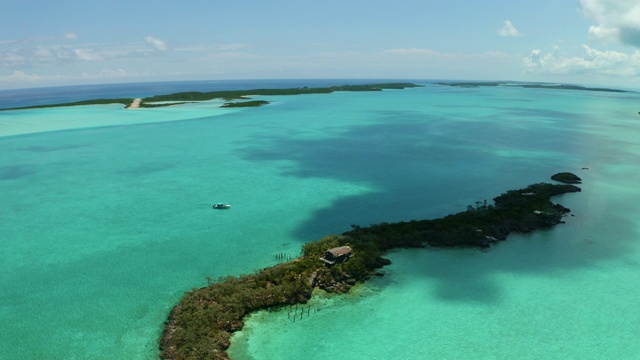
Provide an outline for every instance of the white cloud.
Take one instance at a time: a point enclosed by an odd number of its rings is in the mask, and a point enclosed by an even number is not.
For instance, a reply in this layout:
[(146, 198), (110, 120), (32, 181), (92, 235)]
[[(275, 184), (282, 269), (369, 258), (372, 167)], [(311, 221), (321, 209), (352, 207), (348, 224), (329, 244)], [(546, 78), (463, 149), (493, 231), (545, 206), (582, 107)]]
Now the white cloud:
[(33, 47), (26, 47), (9, 50), (0, 51), (0, 67), (18, 69), (24, 67), (28, 67), (40, 64), (62, 64), (77, 61), (84, 61), (89, 60), (89, 55), (86, 51), (76, 50), (67, 46), (37, 46)]
[(158, 53), (158, 49), (167, 49), (166, 45), (161, 41), (156, 43), (155, 48), (150, 50), (148, 46), (138, 44), (134, 46), (100, 47), (93, 45), (79, 47), (67, 45), (45, 45), (21, 44), (18, 46), (4, 48), (0, 48), (0, 68), (20, 70), (31, 67), (45, 64), (49, 65), (56, 64), (60, 65), (69, 64), (80, 62), (91, 62), (106, 61), (116, 59), (128, 59), (145, 58)]
[(594, 39), (600, 40), (607, 43), (617, 42), (620, 36), (620, 32), (618, 28), (608, 27), (601, 25), (596, 26), (590, 26), (589, 31), (589, 36)]
[(153, 37), (151, 36), (147, 36), (146, 38), (145, 36), (145, 41), (149, 44), (155, 47), (157, 50), (162, 51), (167, 51), (168, 47), (164, 41), (158, 38)]
[(87, 61), (98, 61), (103, 60), (103, 57), (94, 53), (94, 52), (90, 50), (76, 49), (75, 48), (74, 52), (76, 55), (78, 60)]
[(34, 51), (34, 55), (39, 59), (44, 59), (53, 58), (54, 56), (52, 49), (45, 47), (41, 46), (37, 46)]
[(527, 71), (545, 74), (564, 75), (585, 73), (587, 72), (600, 75), (627, 77), (635, 77), (640, 75), (640, 50), (630, 54), (614, 51), (601, 51), (583, 44), (584, 56), (570, 56), (562, 52), (560, 48), (556, 46), (544, 56), (540, 50), (533, 50), (528, 58), (524, 58), (524, 66)]
[(78, 39), (78, 35), (76, 33), (72, 32), (69, 32), (64, 34), (64, 38), (68, 40), (74, 40)]
[(589, 30), (589, 35), (593, 38), (603, 40), (609, 42), (613, 40), (618, 41), (624, 44), (640, 47), (640, 1), (636, 0), (581, 0), (581, 7), (584, 14), (588, 17), (592, 18), (598, 22), (598, 26), (591, 26)]
[(510, 20), (505, 20), (503, 25), (499, 30), (498, 28), (498, 33), (500, 36), (507, 37), (517, 37), (522, 35), (515, 27), (511, 22)]
[(0, 53), (0, 66), (4, 68), (12, 68), (18, 65), (18, 64), (22, 64), (26, 62), (27, 60), (24, 56), (14, 52), (2, 52), (4, 53)]

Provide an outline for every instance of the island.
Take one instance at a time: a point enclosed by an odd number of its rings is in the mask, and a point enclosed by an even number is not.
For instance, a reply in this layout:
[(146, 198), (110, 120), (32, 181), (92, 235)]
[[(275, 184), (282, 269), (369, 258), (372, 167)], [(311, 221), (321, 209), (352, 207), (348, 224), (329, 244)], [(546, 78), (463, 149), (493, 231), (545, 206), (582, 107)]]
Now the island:
[(560, 182), (568, 184), (580, 184), (582, 181), (582, 179), (576, 175), (572, 173), (568, 172), (560, 172), (562, 173), (558, 173), (551, 176), (551, 179)]
[(0, 109), (0, 111), (33, 109), (44, 108), (64, 107), (75, 106), (98, 105), (123, 104), (126, 108), (132, 105), (136, 99), (130, 98), (114, 98), (112, 99), (101, 99), (85, 100), (73, 102), (56, 104), (40, 105), (27, 106), (23, 107), (4, 108)]
[(231, 102), (224, 103), (221, 107), (257, 107), (269, 104), (269, 102), (264, 100), (255, 100), (251, 101)]
[(440, 82), (436, 84), (438, 85), (460, 87), (512, 87), (529, 88), (540, 89), (563, 90), (595, 91), (600, 92), (612, 92), (623, 93), (632, 92), (625, 90), (608, 88), (592, 87), (587, 87), (578, 85), (566, 84), (535, 83), (512, 82), (504, 81), (485, 82), (479, 81), (477, 82), (471, 81), (465, 82)]
[(232, 333), (242, 329), (247, 315), (258, 310), (306, 303), (316, 291), (346, 293), (355, 285), (381, 273), (377, 269), (392, 263), (383, 255), (390, 250), (399, 248), (458, 247), (474, 247), (484, 250), (505, 239), (512, 232), (526, 233), (534, 230), (548, 228), (563, 222), (563, 218), (571, 210), (561, 205), (552, 203), (550, 198), (557, 195), (582, 191), (579, 187), (569, 184), (537, 183), (522, 189), (508, 191), (493, 199), (493, 204), (488, 204), (486, 200), (469, 205), (465, 211), (432, 220), (414, 220), (395, 223), (384, 223), (363, 227), (352, 224), (352, 229), (339, 235), (330, 235), (302, 246), (301, 256), (248, 275), (223, 277), (215, 281), (211, 279), (208, 286), (188, 291), (171, 311), (166, 321), (159, 345), (162, 359), (229, 359), (226, 351), (229, 346)]
[(122, 104), (128, 109), (162, 107), (220, 99), (227, 101), (222, 107), (254, 107), (269, 104), (263, 100), (230, 102), (234, 100), (250, 100), (252, 96), (298, 95), (307, 94), (327, 94), (339, 91), (381, 91), (387, 89), (400, 89), (420, 87), (421, 85), (410, 83), (375, 83), (377, 84), (348, 85), (312, 88), (307, 87), (276, 89), (261, 89), (200, 92), (182, 92), (136, 99), (132, 98), (100, 99), (79, 101), (67, 103), (8, 108), (0, 109), (0, 111), (7, 110), (19, 110), (58, 107), (89, 105)]

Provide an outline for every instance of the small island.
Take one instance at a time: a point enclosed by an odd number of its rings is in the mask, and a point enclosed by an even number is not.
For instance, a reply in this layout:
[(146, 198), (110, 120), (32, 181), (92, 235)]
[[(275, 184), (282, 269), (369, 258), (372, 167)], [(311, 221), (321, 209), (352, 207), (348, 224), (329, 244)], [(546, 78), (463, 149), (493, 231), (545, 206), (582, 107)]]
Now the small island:
[(254, 101), (233, 102), (228, 102), (222, 105), (221, 107), (225, 107), (229, 108), (234, 107), (257, 107), (269, 104), (269, 102), (264, 100), (252, 100)]
[(548, 228), (563, 222), (563, 217), (571, 210), (550, 201), (551, 197), (562, 194), (582, 191), (578, 186), (567, 184), (538, 183), (519, 190), (511, 190), (493, 199), (495, 204), (488, 204), (486, 200), (468, 206), (466, 211), (431, 220), (416, 220), (394, 223), (383, 223), (366, 227), (352, 225), (352, 229), (340, 235), (331, 235), (302, 246), (302, 257), (260, 270), (253, 274), (236, 277), (230, 276), (211, 281), (208, 286), (188, 292), (169, 314), (159, 345), (162, 359), (229, 359), (226, 350), (230, 345), (231, 334), (243, 328), (245, 316), (258, 310), (274, 307), (306, 303), (317, 289), (339, 293), (348, 292), (353, 286), (379, 274), (376, 270), (392, 262), (382, 257), (388, 250), (400, 248), (453, 247), (472, 247), (487, 249), (506, 238), (512, 232), (526, 233), (534, 230)]
[[(99, 99), (57, 104), (28, 106), (22, 107), (0, 109), (0, 111), (7, 110), (18, 110), (59, 107), (89, 105), (122, 104), (129, 109), (162, 107), (220, 99), (227, 101), (240, 100), (250, 100), (252, 96), (298, 95), (307, 94), (327, 94), (339, 91), (381, 91), (387, 89), (400, 89), (421, 87), (412, 83), (375, 83), (377, 84), (348, 85), (314, 88), (304, 87), (296, 88), (274, 89), (233, 90), (225, 91), (201, 92), (182, 92), (164, 95), (158, 95), (145, 98), (133, 99), (133, 98)], [(267, 101), (258, 100), (242, 102), (226, 102), (220, 107), (254, 107), (268, 104)]]
[(550, 178), (553, 180), (567, 184), (580, 184), (582, 181), (582, 179), (576, 175), (572, 173), (566, 172), (562, 172), (560, 173), (555, 174)]

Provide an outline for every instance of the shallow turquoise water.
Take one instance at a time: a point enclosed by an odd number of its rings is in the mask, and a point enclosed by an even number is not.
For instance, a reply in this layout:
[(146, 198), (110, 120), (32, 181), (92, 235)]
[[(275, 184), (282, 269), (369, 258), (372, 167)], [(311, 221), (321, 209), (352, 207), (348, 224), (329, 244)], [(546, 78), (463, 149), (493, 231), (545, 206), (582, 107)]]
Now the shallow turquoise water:
[[(385, 277), (374, 279), (353, 294), (327, 300), (321, 296), (308, 304), (310, 315), (292, 322), (288, 309), (253, 314), (242, 332), (236, 334), (230, 353), (237, 359), (321, 359), (340, 348), (340, 358), (393, 359), (634, 359), (640, 350), (636, 340), (640, 327), (640, 316), (634, 299), (640, 295), (636, 282), (640, 267), (637, 225), (624, 229), (604, 226), (609, 222), (621, 225), (637, 219), (638, 211), (622, 216), (589, 210), (610, 207), (612, 198), (583, 194), (566, 196), (560, 200), (574, 209), (575, 216), (567, 219), (567, 223), (550, 231), (512, 237), (490, 251), (434, 249), (395, 251), (389, 257), (394, 263), (385, 269)], [(587, 184), (585, 191), (604, 190)]]
[[(245, 273), (274, 264), (276, 253), (298, 254), (301, 243), (350, 229), (348, 225), (436, 217), (462, 210), (477, 200), (490, 199), (509, 189), (547, 180), (555, 171), (574, 171), (585, 179), (583, 192), (558, 199), (575, 214), (553, 230), (514, 238), (486, 253), (471, 250), (401, 251), (389, 255), (394, 262), (384, 278), (373, 281), (355, 295), (317, 300), (317, 312), (293, 325), (281, 311), (255, 315), (231, 348), (235, 357), (260, 359), (319, 358), (329, 356), (339, 347), (346, 358), (497, 358), (629, 358), (640, 351), (632, 336), (640, 331), (640, 314), (632, 307), (640, 292), (632, 285), (640, 273), (638, 172), (636, 164), (640, 151), (637, 109), (639, 95), (493, 88), (460, 89), (429, 85), (424, 88), (374, 93), (343, 93), (269, 98), (271, 106), (222, 113), (210, 105), (125, 112), (117, 108), (93, 107), (0, 113), (0, 124), (84, 119), (101, 127), (1, 137), (0, 194), (0, 254), (0, 343), (9, 358), (84, 359), (144, 359), (157, 357), (157, 340), (167, 313), (185, 290), (206, 284), (206, 278)], [(230, 211), (212, 211), (209, 206), (220, 200), (234, 205)]]

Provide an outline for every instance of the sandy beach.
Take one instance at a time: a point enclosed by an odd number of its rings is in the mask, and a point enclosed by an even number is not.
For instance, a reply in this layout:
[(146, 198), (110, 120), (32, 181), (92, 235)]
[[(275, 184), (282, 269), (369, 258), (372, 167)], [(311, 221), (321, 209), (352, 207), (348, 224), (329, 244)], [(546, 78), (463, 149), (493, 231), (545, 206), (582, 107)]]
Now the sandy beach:
[(142, 100), (141, 98), (135, 98), (132, 103), (126, 108), (128, 109), (136, 109), (140, 107), (140, 104)]

